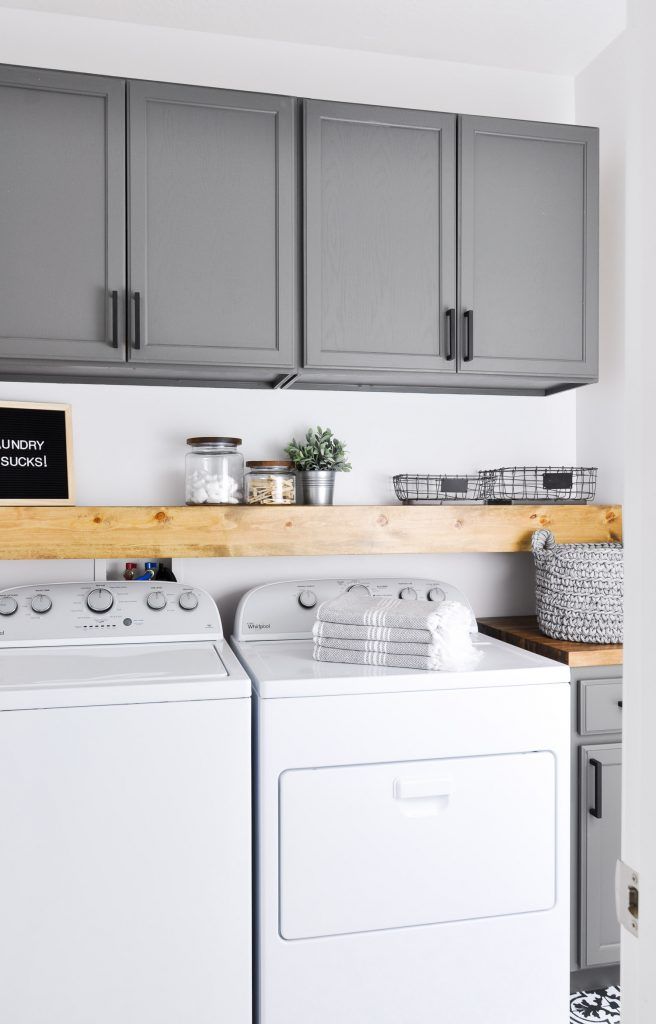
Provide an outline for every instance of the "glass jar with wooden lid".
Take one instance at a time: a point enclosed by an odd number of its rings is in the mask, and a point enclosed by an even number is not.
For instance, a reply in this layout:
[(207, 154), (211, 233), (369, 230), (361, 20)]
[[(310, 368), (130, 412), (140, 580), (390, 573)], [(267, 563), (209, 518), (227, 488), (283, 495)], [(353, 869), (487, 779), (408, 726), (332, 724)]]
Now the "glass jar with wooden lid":
[(296, 479), (293, 462), (286, 460), (253, 460), (246, 463), (245, 488), (246, 495), (245, 500), (248, 505), (287, 505), (296, 503)]

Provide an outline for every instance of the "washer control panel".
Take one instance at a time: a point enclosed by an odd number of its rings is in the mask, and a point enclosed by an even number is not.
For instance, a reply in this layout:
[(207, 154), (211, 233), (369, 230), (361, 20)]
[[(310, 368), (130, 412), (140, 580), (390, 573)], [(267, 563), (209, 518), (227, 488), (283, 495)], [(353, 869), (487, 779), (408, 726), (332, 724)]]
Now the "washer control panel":
[(81, 645), (93, 643), (160, 642), (182, 640), (222, 640), (222, 628), (219, 612), (213, 599), (205, 591), (178, 583), (149, 581), (109, 581), (82, 583), (59, 583), (21, 587), (0, 591), (0, 647), (51, 645)]
[(250, 590), (241, 599), (236, 614), (234, 635), (237, 640), (290, 639), (310, 638), (318, 607), (323, 602), (347, 594), (355, 597), (394, 598), (406, 601), (424, 601), (438, 604), (447, 600), (464, 604), (474, 619), (471, 606), (461, 591), (447, 583), (428, 579), (387, 577), (383, 578), (306, 580), (271, 583)]

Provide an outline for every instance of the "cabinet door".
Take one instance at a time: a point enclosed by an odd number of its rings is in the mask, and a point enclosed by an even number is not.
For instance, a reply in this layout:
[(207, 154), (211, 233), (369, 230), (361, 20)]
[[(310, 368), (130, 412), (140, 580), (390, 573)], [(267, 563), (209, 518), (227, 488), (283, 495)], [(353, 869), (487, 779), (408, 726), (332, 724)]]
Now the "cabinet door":
[(458, 369), (462, 372), (552, 376), (565, 379), (594, 378), (597, 374), (598, 296), (598, 129), (478, 117), (462, 116), (459, 127), (460, 187), (459, 208), (460, 336)]
[(581, 747), (581, 754), (581, 936), (580, 963), (582, 968), (619, 962), (620, 927), (617, 921), (614, 897), (614, 879), (616, 862), (620, 856), (621, 818), (621, 743)]
[(1, 67), (0, 76), (0, 358), (32, 360), (124, 361), (125, 217), (125, 83), (120, 80), (23, 68)]
[(454, 330), (449, 312), (455, 308), (455, 115), (359, 106), (340, 103), (304, 101), (306, 312), (305, 366), (309, 368), (378, 369), (401, 371), (455, 371)]
[(295, 160), (294, 101), (290, 98), (145, 82), (129, 82), (130, 326), (130, 359), (135, 362), (212, 366), (260, 366), (291, 368), (294, 360), (295, 316)]

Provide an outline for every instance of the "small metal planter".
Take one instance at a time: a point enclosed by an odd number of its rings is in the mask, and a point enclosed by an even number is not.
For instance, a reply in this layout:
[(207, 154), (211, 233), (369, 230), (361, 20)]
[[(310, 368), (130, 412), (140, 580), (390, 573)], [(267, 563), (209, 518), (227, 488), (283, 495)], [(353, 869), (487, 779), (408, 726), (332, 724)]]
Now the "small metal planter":
[(335, 477), (335, 471), (329, 470), (302, 471), (299, 475), (302, 481), (304, 504), (323, 506), (333, 504)]

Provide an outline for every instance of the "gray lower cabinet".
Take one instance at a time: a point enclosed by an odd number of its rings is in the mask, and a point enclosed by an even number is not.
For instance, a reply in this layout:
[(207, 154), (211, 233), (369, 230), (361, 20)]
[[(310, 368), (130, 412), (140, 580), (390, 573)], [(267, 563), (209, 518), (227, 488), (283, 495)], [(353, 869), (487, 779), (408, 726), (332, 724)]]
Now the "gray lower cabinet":
[(296, 202), (295, 101), (290, 98), (157, 83), (128, 82), (129, 140), (129, 360), (134, 364), (176, 364), (193, 375), (194, 367), (204, 367), (215, 376), (273, 379), (282, 370), (293, 370), (296, 358), (298, 291), (296, 277)]
[(116, 363), (125, 359), (124, 306), (125, 274), (125, 85), (122, 80), (6, 66), (0, 68), (0, 354), (2, 365), (37, 365), (45, 361), (93, 363), (97, 361)]
[[(433, 375), (455, 375), (456, 229), (456, 115), (309, 100), (304, 102), (305, 339), (304, 371), (324, 371), (323, 379), (366, 380), (369, 371), (385, 371), (387, 382), (425, 383)], [(313, 374), (302, 372), (299, 381), (308, 380)]]
[(614, 879), (616, 862), (620, 856), (621, 832), (621, 742), (622, 688), (621, 667), (593, 669), (573, 669), (572, 676), (574, 724), (573, 728), (572, 793), (572, 987), (579, 989), (617, 983), (620, 945), (620, 928), (616, 916), (614, 897)]
[(458, 372), (468, 375), (486, 374), (549, 377), (571, 382), (597, 377), (598, 259), (598, 129), (577, 126), (537, 123), (463, 115), (459, 120), (459, 325)]

